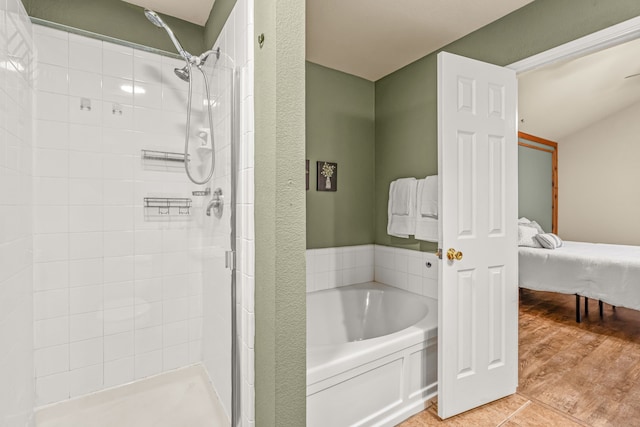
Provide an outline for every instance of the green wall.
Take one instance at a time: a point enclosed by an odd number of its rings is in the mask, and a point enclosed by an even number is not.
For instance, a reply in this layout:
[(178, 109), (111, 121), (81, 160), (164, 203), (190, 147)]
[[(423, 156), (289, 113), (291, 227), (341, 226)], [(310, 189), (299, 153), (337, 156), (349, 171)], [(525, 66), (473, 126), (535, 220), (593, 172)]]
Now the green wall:
[[(427, 244), (408, 239), (391, 238), (386, 232), (388, 190), (390, 181), (402, 176), (423, 176), (437, 172), (437, 118), (436, 53), (433, 53), (377, 81), (375, 85), (376, 135), (376, 180), (375, 223), (377, 244), (427, 250), (435, 249), (435, 244)], [(640, 15), (640, 0), (538, 0), (448, 45), (441, 50), (504, 66), (631, 18)]]
[[(143, 12), (143, 8), (118, 0), (22, 0), (26, 10), (30, 17), (37, 18), (47, 21), (142, 45), (173, 53), (178, 53), (164, 30), (153, 25), (146, 18)], [(203, 27), (195, 24), (161, 14), (162, 19), (171, 27), (185, 49), (194, 54), (198, 54), (203, 51)]]
[(204, 45), (205, 49), (209, 49), (212, 47), (225, 24), (229, 15), (233, 9), (236, 3), (236, 0), (216, 0), (212, 8), (204, 29)]
[[(29, 16), (51, 22), (113, 38), (154, 48), (173, 53), (177, 53), (175, 48), (165, 32), (151, 24), (145, 17), (141, 7), (117, 0), (21, 0)], [(172, 17), (160, 14), (162, 18), (172, 29), (185, 49), (193, 54), (198, 54), (213, 46), (237, 0), (216, 0), (204, 27)]]
[(552, 153), (520, 146), (518, 148), (518, 217), (523, 216), (531, 220), (535, 220), (547, 232), (552, 232), (552, 204), (553, 200), (552, 165)]
[(306, 425), (306, 341), (305, 196), (305, 142), (305, 3), (298, 0), (260, 0), (255, 2), (255, 34), (264, 34), (264, 46), (259, 48), (254, 34), (255, 66), (255, 327), (255, 425), (262, 427), (297, 427)]
[[(364, 79), (312, 63), (306, 62), (306, 158), (310, 160), (309, 188), (306, 199), (307, 217), (307, 248), (315, 248), (370, 244), (374, 243), (374, 160), (375, 144), (374, 123), (375, 119), (374, 104), (374, 83)], [(338, 188), (337, 192), (316, 191), (316, 161), (338, 162)]]

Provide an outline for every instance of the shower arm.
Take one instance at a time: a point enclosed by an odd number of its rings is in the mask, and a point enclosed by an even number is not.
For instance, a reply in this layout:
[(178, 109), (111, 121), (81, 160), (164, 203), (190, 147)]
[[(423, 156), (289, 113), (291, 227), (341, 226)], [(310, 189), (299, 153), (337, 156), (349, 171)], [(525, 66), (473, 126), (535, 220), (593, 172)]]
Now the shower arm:
[(210, 55), (214, 54), (216, 58), (216, 60), (219, 59), (220, 55), (220, 47), (217, 48), (205, 51), (200, 55), (196, 57), (197, 56), (192, 56), (193, 59), (189, 61), (192, 65), (196, 65), (199, 68), (203, 67), (205, 64)]

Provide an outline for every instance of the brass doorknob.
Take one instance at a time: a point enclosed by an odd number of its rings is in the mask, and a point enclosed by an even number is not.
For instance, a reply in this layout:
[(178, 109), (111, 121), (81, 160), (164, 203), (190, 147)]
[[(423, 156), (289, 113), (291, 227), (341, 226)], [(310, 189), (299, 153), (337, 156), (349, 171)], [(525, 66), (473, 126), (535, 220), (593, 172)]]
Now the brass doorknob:
[(448, 260), (454, 260), (454, 259), (458, 260), (462, 260), (463, 256), (463, 253), (459, 251), (457, 251), (453, 248), (449, 248), (447, 252), (447, 256)]

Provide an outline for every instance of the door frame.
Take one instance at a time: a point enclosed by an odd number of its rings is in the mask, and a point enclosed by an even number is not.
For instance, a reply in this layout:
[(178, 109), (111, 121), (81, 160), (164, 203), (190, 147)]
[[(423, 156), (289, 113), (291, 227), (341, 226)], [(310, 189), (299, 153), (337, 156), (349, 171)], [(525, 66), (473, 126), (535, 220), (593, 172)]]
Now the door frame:
[(640, 38), (640, 16), (633, 18), (592, 33), (580, 38), (531, 56), (508, 65), (505, 67), (515, 70), (517, 74), (529, 71), (558, 62), (580, 57), (585, 55), (635, 39)]
[[(552, 154), (552, 233), (558, 235), (558, 145), (556, 142), (552, 141), (519, 131), (518, 132), (518, 145), (523, 147), (543, 151)], [(520, 141), (522, 140), (533, 142), (551, 147), (550, 150), (536, 145), (530, 144)]]
[[(516, 71), (516, 75), (559, 62), (573, 59), (636, 39), (640, 38), (640, 15), (625, 21), (597, 31), (582, 37), (515, 62), (505, 67)], [(557, 186), (557, 175), (554, 176), (553, 233), (557, 234), (558, 223), (557, 218), (558, 193)], [(554, 151), (554, 155), (557, 156), (557, 146)], [(557, 163), (554, 167), (554, 171), (557, 171)]]

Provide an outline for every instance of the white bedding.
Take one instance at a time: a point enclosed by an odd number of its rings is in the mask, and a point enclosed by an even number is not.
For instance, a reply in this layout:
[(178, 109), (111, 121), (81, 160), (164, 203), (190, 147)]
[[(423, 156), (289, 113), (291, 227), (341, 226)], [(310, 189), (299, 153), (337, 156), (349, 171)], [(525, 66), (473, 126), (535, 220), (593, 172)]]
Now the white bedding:
[(579, 295), (600, 300), (612, 305), (640, 310), (640, 246), (633, 246), (589, 243), (565, 241), (562, 247), (554, 249), (519, 247), (519, 286), (529, 289)]

